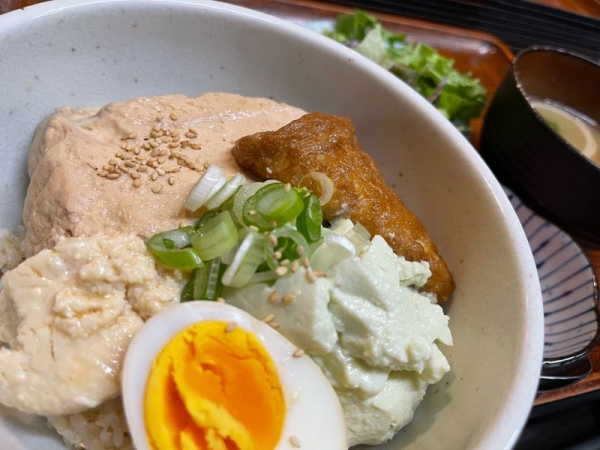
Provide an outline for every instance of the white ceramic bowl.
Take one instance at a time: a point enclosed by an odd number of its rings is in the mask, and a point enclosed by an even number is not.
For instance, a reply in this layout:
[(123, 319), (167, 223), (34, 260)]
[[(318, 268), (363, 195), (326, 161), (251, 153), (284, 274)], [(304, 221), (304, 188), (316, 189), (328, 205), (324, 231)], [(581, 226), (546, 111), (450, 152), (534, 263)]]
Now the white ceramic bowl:
[[(428, 228), (455, 275), (457, 289), (447, 309), (456, 345), (446, 351), (453, 371), (429, 391), (412, 424), (393, 441), (377, 449), (510, 449), (526, 420), (535, 395), (543, 349), (543, 317), (540, 290), (533, 259), (519, 221), (497, 181), (468, 142), (432, 106), (387, 72), (338, 44), (296, 25), (234, 6), (198, 0), (57, 0), (0, 16), (0, 181), (0, 228), (19, 225), (26, 185), (26, 154), (36, 125), (55, 108), (67, 104), (81, 106), (94, 105), (141, 96), (174, 93), (193, 95), (215, 90), (270, 97), (302, 108), (349, 116), (355, 123), (361, 143), (381, 166), (386, 177)], [(0, 422), (0, 441), (11, 449), (62, 449), (59, 439), (33, 424), (20, 424), (5, 411)]]

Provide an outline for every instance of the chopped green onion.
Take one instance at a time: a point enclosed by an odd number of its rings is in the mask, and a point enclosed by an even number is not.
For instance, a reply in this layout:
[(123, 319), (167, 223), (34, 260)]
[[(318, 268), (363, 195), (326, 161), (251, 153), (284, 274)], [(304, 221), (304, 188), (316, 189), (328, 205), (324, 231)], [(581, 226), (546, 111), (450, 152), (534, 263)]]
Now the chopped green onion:
[(204, 205), (218, 189), (225, 184), (226, 180), (222, 175), (221, 169), (217, 166), (213, 165), (209, 165), (205, 172), (189, 194), (183, 205), (185, 209), (191, 212), (194, 212)]
[(339, 235), (333, 233), (329, 233), (324, 236), (324, 242), (330, 246), (339, 247), (343, 248), (349, 252), (351, 256), (356, 256), (356, 249), (354, 245), (350, 239), (345, 236)]
[(198, 220), (195, 226), (195, 230), (199, 230), (200, 229), (207, 223), (212, 219), (218, 215), (219, 215), (220, 211), (218, 210), (211, 210), (204, 212), (204, 213)]
[[(285, 226), (274, 229), (269, 233), (276, 238), (276, 245), (266, 245), (266, 261), (270, 268), (274, 270), (279, 266), (279, 260), (287, 259), (291, 261), (297, 259), (308, 252), (309, 244), (302, 234), (291, 226)], [(274, 256), (276, 251), (280, 253), (279, 257)]]
[(191, 248), (186, 248), (190, 243), (191, 236), (194, 232), (194, 228), (191, 226), (156, 234), (150, 238), (147, 244), (148, 248), (155, 258), (165, 266), (172, 269), (189, 270), (203, 266), (202, 258)]
[(297, 190), (281, 183), (274, 183), (263, 187), (247, 200), (243, 207), (243, 217), (246, 224), (256, 226), (261, 230), (268, 230), (294, 221), (302, 211), (304, 207), (302, 199)]
[(193, 287), (193, 299), (200, 300), (214, 300), (220, 295), (223, 286), (220, 279), (224, 269), (224, 267), (221, 263), (220, 258), (215, 258), (198, 270), (194, 278)]
[(261, 283), (270, 282), (275, 280), (279, 277), (278, 276), (273, 270), (269, 270), (265, 271), (257, 272), (250, 278), (249, 283)]
[(244, 205), (248, 199), (252, 196), (260, 189), (265, 186), (274, 182), (275, 181), (268, 181), (264, 183), (260, 182), (256, 182), (250, 183), (241, 187), (237, 192), (233, 201), (233, 204), (231, 208), (232, 215), (235, 221), (244, 227), (245, 225), (243, 218), (243, 209)]
[(227, 286), (238, 287), (245, 285), (249, 281), (265, 258), (264, 251), (266, 243), (266, 237), (263, 235), (250, 229), (245, 232), (246, 234), (237, 250), (232, 262), (227, 268), (223, 274), (222, 279), (223, 284)]
[(180, 297), (180, 301), (181, 303), (194, 300), (194, 284), (196, 275), (198, 269), (194, 269), (191, 274), (190, 278), (187, 282), (182, 290)]
[(325, 205), (332, 198), (335, 188), (331, 179), (323, 173), (319, 172), (310, 172), (302, 177), (298, 183), (298, 186), (306, 188), (311, 192), (318, 197), (318, 200), (321, 205)]
[(345, 235), (354, 245), (357, 251), (358, 252), (363, 249), (365, 245), (369, 243), (371, 238), (371, 234), (369, 232), (361, 223), (357, 222)]
[(306, 238), (309, 243), (317, 242), (321, 237), (321, 233), (323, 218), (322, 208), (318, 198), (314, 195), (309, 195), (303, 199), (304, 208), (296, 220), (296, 227), (301, 234)]
[(208, 219), (199, 226), (191, 238), (191, 243), (193, 248), (203, 261), (207, 261), (221, 256), (233, 248), (237, 243), (239, 236), (237, 229), (229, 211), (224, 211)]
[(241, 173), (236, 173), (233, 177), (228, 180), (206, 203), (204, 206), (208, 209), (214, 209), (219, 207), (231, 197), (245, 181), (245, 177)]
[[(334, 265), (347, 258), (355, 255), (355, 250), (353, 244), (345, 237), (329, 233), (324, 236), (324, 240), (323, 244), (316, 248), (310, 257), (310, 266), (315, 270), (322, 270), (326, 272)], [(328, 239), (330, 236), (342, 238), (341, 240), (333, 239)], [(347, 242), (343, 242), (344, 238)]]

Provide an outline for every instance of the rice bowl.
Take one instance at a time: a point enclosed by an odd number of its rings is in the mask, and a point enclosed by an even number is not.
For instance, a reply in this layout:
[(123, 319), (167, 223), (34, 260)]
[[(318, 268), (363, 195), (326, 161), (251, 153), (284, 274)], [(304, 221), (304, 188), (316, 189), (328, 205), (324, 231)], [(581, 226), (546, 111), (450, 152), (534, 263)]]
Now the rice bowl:
[[(0, 112), (5, 117), (2, 176), (6, 180), (0, 204), (5, 212), (0, 222), (0, 228), (15, 230), (20, 223), (26, 186), (26, 156), (36, 125), (56, 108), (68, 104), (82, 107), (143, 96), (177, 93), (196, 95), (213, 90), (273, 98), (310, 111), (319, 110), (351, 117), (363, 145), (381, 167), (386, 178), (429, 229), (455, 273), (457, 289), (447, 309), (456, 344), (447, 354), (453, 368), (436, 390), (429, 390), (411, 426), (381, 449), (434, 447), (443, 440), (448, 448), (510, 448), (526, 420), (536, 390), (542, 354), (543, 320), (539, 287), (531, 253), (517, 217), (496, 180), (464, 138), (435, 109), (393, 76), (339, 45), (313, 33), (274, 18), (234, 6), (200, 1), (104, 1), (92, 2), (59, 0), (0, 16), (0, 67), (7, 81), (0, 86), (0, 96), (5, 99)], [(17, 424), (4, 414), (0, 436), (14, 448), (64, 448), (62, 442), (48, 429)], [(61, 419), (54, 419), (56, 428), (67, 428)], [(70, 425), (75, 429), (82, 426), (80, 416)], [(110, 413), (96, 422), (112, 423)]]

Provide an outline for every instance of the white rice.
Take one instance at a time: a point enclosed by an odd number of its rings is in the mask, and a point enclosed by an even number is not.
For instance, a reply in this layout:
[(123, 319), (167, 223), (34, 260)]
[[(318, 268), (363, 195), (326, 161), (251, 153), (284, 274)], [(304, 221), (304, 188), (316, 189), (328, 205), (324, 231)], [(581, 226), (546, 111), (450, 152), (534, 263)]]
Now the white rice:
[(105, 402), (98, 407), (76, 414), (48, 417), (49, 424), (58, 432), (69, 447), (80, 449), (97, 450), (104, 450), (113, 449), (128, 450), (134, 448), (126, 426), (122, 404), (120, 397)]
[[(126, 426), (121, 399), (121, 397), (107, 401), (95, 408), (76, 414), (48, 417), (48, 424), (57, 431), (68, 447), (76, 449), (99, 450), (129, 450), (134, 448)], [(20, 245), (25, 235), (25, 229), (22, 225), (15, 230), (0, 229), (0, 292), (2, 288), (2, 275), (15, 267), (25, 259)]]

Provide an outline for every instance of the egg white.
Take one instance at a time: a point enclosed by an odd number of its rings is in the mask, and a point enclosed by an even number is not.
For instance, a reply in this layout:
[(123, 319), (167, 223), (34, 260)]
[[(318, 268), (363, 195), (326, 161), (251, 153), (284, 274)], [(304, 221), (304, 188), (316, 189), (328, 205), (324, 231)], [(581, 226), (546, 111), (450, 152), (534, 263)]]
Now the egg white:
[(297, 450), (296, 442), (300, 444), (302, 450), (347, 450), (347, 442), (343, 413), (338, 399), (332, 387), (319, 368), (308, 356), (294, 357), (295, 346), (271, 327), (242, 310), (227, 304), (210, 301), (192, 301), (170, 307), (147, 321), (134, 337), (126, 354), (122, 374), (122, 397), (128, 427), (137, 450), (149, 450), (144, 418), (144, 399), (147, 379), (156, 356), (179, 331), (197, 322), (217, 320), (233, 323), (258, 337), (272, 358), (277, 368), (286, 404), (286, 413), (282, 435), (276, 450)]

